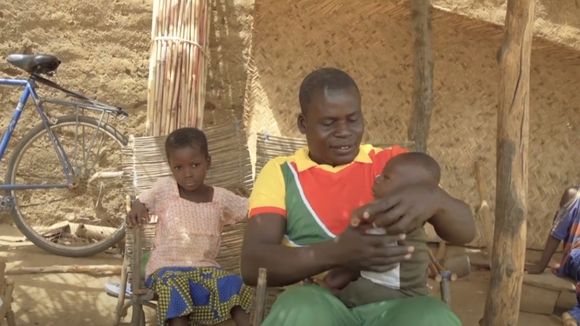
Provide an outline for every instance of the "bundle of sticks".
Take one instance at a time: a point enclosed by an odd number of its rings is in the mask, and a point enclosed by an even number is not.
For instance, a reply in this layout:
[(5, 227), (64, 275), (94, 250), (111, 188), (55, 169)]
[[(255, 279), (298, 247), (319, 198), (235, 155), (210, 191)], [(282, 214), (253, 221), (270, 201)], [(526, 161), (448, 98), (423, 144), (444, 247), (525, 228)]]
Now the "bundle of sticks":
[(201, 127), (205, 97), (206, 69), (209, 22), (208, 0), (154, 0), (153, 7), (152, 34), (152, 42), (149, 68), (147, 121), (146, 125), (148, 134), (156, 136), (166, 134), (177, 128), (188, 126)]

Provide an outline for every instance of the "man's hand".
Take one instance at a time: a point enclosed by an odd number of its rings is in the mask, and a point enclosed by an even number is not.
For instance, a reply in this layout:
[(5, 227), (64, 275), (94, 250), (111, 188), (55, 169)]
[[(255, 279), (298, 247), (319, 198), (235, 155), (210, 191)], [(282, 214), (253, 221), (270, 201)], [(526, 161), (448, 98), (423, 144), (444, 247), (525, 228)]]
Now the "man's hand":
[(282, 286), (289, 285), (326, 271), (336, 268), (346, 267), (356, 271), (367, 270), (382, 272), (392, 268), (392, 264), (400, 262), (411, 257), (414, 248), (406, 246), (399, 246), (395, 243), (405, 237), (395, 235), (368, 235), (356, 230), (349, 228), (334, 239), (302, 247), (289, 247), (281, 244), (286, 228), (286, 218), (282, 216), (273, 214), (266, 214), (253, 217), (249, 219), (243, 244), (241, 271), (245, 284), (255, 285), (258, 277), (258, 268), (263, 267), (268, 270), (268, 285), (275, 286)]
[(410, 258), (415, 247), (396, 245), (397, 242), (405, 239), (405, 235), (371, 235), (363, 234), (357, 230), (349, 228), (335, 239), (336, 244), (335, 251), (338, 257), (338, 265), (346, 267), (355, 270), (367, 270), (379, 272), (384, 272), (391, 269), (392, 265)]
[(136, 199), (131, 206), (131, 210), (128, 212), (126, 220), (129, 227), (134, 227), (132, 226), (140, 225), (146, 223), (149, 219), (149, 214), (147, 209), (145, 205)]
[(406, 233), (421, 226), (429, 219), (440, 211), (443, 193), (439, 187), (428, 183), (417, 183), (395, 189), (392, 193), (385, 197), (376, 200), (356, 210), (352, 220), (359, 220), (363, 223), (370, 223), (375, 227), (381, 227), (385, 228), (388, 234), (397, 234)]

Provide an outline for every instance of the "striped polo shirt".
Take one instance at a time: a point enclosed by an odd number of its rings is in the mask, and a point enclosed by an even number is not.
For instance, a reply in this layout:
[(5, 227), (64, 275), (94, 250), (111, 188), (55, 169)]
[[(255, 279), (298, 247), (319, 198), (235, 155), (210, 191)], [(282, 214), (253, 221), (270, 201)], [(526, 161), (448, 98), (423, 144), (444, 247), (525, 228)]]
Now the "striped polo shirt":
[[(274, 158), (265, 165), (256, 180), (249, 202), (249, 218), (262, 214), (278, 214), (287, 219), (284, 241), (285, 246), (304, 246), (332, 239), (343, 232), (349, 225), (352, 211), (373, 200), (372, 187), (376, 177), (381, 174), (386, 163), (397, 155), (408, 151), (404, 148), (397, 146), (381, 149), (368, 145), (361, 145), (358, 154), (351, 163), (335, 167), (314, 162), (310, 159), (307, 148), (302, 148), (290, 156)], [(416, 250), (410, 260), (401, 263), (400, 274), (396, 273), (399, 280), (397, 288), (404, 289), (424, 288), (426, 280), (426, 269), (428, 261), (425, 232), (422, 227), (409, 233), (406, 242), (415, 246)]]
[(380, 175), (385, 164), (393, 157), (407, 150), (401, 147), (392, 147), (385, 149), (379, 149), (369, 145), (361, 145), (358, 154), (351, 163), (335, 167), (328, 165), (318, 164), (310, 159), (307, 148), (300, 149), (290, 156), (274, 158), (265, 165), (257, 179), (250, 200), (250, 218), (260, 214), (271, 213), (283, 216), (287, 219), (286, 238), (289, 244), (300, 246), (316, 243), (334, 238), (348, 227), (352, 211), (357, 208), (373, 200), (372, 187), (376, 176)]

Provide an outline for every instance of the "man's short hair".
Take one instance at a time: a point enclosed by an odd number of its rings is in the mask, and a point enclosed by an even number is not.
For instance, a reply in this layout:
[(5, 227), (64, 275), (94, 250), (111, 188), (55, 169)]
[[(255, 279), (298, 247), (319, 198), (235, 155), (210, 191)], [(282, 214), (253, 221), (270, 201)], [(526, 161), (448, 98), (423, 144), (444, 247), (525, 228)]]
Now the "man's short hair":
[(311, 102), (313, 95), (320, 91), (329, 90), (338, 90), (352, 88), (356, 89), (357, 93), (359, 92), (358, 86), (350, 75), (343, 71), (337, 68), (325, 67), (316, 70), (307, 75), (302, 82), (299, 91), (299, 101), (302, 114), (306, 113), (307, 109)]

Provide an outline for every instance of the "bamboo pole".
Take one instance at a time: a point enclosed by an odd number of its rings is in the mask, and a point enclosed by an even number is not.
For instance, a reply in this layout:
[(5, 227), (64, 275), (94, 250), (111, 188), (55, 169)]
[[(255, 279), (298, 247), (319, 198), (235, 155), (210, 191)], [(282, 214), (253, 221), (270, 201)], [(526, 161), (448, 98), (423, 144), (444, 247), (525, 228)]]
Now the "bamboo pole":
[(529, 139), (529, 83), (531, 50), (535, 0), (508, 0), (505, 28), (505, 36), (499, 55), (501, 75), (500, 88), (500, 102), (498, 118), (497, 151), (497, 166), (495, 224), (491, 277), (484, 314), (483, 325), (492, 326), (517, 325), (524, 269), (526, 237), (527, 195), (527, 155)]
[(414, 94), (414, 106), (408, 131), (408, 139), (415, 142), (415, 150), (425, 152), (427, 147), (427, 140), (429, 132), (433, 101), (433, 61), (431, 27), (431, 0), (411, 0), (412, 17), (415, 41), (414, 43), (415, 55)]
[(164, 135), (179, 127), (194, 126), (200, 127), (204, 108), (206, 79), (204, 75), (206, 71), (207, 59), (205, 55), (208, 42), (208, 0), (155, 0), (153, 6), (152, 43), (149, 70), (147, 119), (147, 134), (152, 135)]

